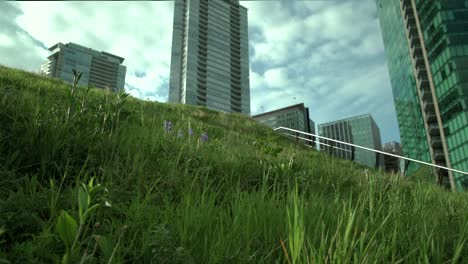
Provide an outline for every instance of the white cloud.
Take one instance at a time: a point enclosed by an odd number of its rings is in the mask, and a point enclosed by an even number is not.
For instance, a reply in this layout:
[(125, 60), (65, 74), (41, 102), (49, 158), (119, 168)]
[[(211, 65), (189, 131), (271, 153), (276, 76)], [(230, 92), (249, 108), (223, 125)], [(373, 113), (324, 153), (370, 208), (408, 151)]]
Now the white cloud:
[(266, 83), (267, 86), (275, 88), (283, 88), (287, 87), (288, 83), (288, 77), (286, 72), (286, 68), (273, 68), (265, 71), (264, 76)]
[(4, 34), (0, 34), (0, 46), (12, 46), (14, 43), (12, 39), (6, 35)]
[[(124, 64), (127, 68), (126, 82), (139, 89), (139, 97), (146, 98), (148, 94), (168, 94), (168, 87), (163, 85), (169, 76), (170, 54), (172, 35), (173, 2), (39, 2), (28, 2), (19, 4), (24, 14), (17, 19), (19, 25), (37, 39), (44, 42), (47, 46), (51, 46), (58, 42), (66, 43), (72, 42), (101, 51), (105, 51), (125, 58)], [(132, 74), (136, 71), (146, 71), (146, 76), (142, 78), (137, 78)], [(156, 14), (159, 19), (154, 19)]]

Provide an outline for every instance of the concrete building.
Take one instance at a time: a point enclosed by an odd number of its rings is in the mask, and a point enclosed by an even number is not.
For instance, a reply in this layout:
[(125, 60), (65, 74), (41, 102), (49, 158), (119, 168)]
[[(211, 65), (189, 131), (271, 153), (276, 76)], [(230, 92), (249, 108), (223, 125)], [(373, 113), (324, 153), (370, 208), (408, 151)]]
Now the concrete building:
[[(468, 31), (468, 2), (461, 0), (433, 1), (411, 0), (376, 0), (387, 61), (400, 131), (403, 154), (407, 157), (468, 172)], [(438, 183), (454, 189), (462, 190), (468, 188), (468, 176), (441, 169), (437, 174)], [(412, 162), (408, 168), (409, 175), (422, 165)]]
[(176, 0), (174, 10), (172, 50), (169, 91), (169, 102), (204, 106), (210, 109), (226, 112), (234, 112), (250, 114), (249, 58), (248, 49), (247, 9), (239, 4), (239, 0), (219, 0), (215, 1), (201, 0)]
[(126, 67), (120, 64), (124, 61), (124, 58), (105, 52), (101, 52), (72, 43), (64, 44), (58, 43), (49, 48), (52, 54), (48, 56), (48, 61), (41, 65), (41, 74), (64, 80), (73, 84), (73, 74), (72, 70), (75, 69), (79, 72), (83, 73), (78, 85), (88, 86), (89, 85), (99, 88), (105, 88), (107, 86), (114, 91), (123, 90), (125, 82)]
[[(282, 126), (294, 129), (313, 134), (315, 134), (315, 123), (310, 119), (309, 110), (303, 103), (302, 103), (256, 115), (251, 117), (255, 120), (270, 127), (275, 128)], [(307, 138), (313, 140), (314, 143), (303, 141), (310, 145), (315, 147), (315, 141), (315, 137), (311, 136), (299, 135), (298, 136)]]
[[(384, 169), (388, 172), (392, 172), (396, 173), (400, 172), (400, 162), (401, 164), (400, 158), (395, 157), (387, 155), (383, 155)], [(385, 153), (386, 152), (397, 155), (402, 155), (402, 151), (400, 143), (393, 141), (383, 144), (382, 149)]]
[[(381, 141), (379, 128), (370, 114), (357, 116), (318, 125), (318, 131), (319, 135), (325, 137), (353, 144), (377, 150), (381, 150)], [(326, 140), (319, 140), (326, 145), (320, 145), (320, 149), (330, 153), (338, 157), (354, 161), (358, 163), (369, 167), (376, 168), (383, 166), (383, 159), (380, 154), (342, 144)]]

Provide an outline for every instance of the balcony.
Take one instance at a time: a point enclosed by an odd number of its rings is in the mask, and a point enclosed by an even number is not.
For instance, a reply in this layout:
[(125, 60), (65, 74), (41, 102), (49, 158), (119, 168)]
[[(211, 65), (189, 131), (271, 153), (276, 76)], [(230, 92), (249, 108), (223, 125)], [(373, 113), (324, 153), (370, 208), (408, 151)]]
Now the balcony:
[(434, 153), (434, 159), (437, 163), (437, 161), (441, 161), (445, 160), (445, 157), (442, 150), (435, 150)]
[(412, 56), (415, 57), (423, 56), (422, 51), (422, 50), (421, 46), (417, 43), (411, 43), (411, 48)]
[(234, 107), (239, 110), (241, 109), (241, 102), (238, 100), (232, 100), (231, 98), (231, 106)]
[(231, 93), (236, 93), (239, 97), (241, 94), (241, 86), (239, 84), (231, 83)]
[(411, 6), (411, 0), (400, 0), (404, 6)]
[(409, 36), (411, 44), (411, 46), (416, 45), (414, 46), (419, 45), (420, 45), (420, 39), (418, 35), (413, 35)]
[(427, 78), (419, 78), (418, 80), (420, 84), (420, 89), (422, 90), (426, 90), (430, 91), (430, 87), (429, 82)]
[[(232, 79), (233, 75), (231, 75), (231, 82), (234, 84), (236, 84), (240, 86), (240, 78), (233, 78)], [(241, 76), (236, 76), (239, 77)]]
[(434, 105), (431, 100), (426, 100), (428, 101), (424, 101), (423, 106), (423, 110), (426, 112), (431, 112), (431, 114), (434, 110)]
[(416, 24), (415, 17), (412, 15), (407, 15), (406, 17), (405, 15), (406, 24), (409, 25), (414, 25)]
[(197, 91), (201, 94), (206, 95), (206, 86), (205, 86), (198, 84), (197, 89)]
[(431, 141), (431, 144), (433, 148), (440, 148), (438, 149), (442, 148), (442, 142), (441, 137), (433, 137)]
[(426, 90), (421, 90), (421, 94), (423, 101), (428, 101), (429, 99), (429, 102), (432, 98), (432, 94), (429, 90), (425, 89)]
[(206, 93), (204, 94), (199, 93), (198, 95), (197, 93), (197, 99), (204, 101), (206, 100)]
[(415, 13), (413, 13), (413, 7), (412, 9), (411, 4), (407, 5), (408, 4), (404, 4), (403, 11), (405, 16), (411, 16)]
[(427, 72), (425, 67), (418, 67), (417, 70), (417, 78), (420, 79), (427, 79)]
[(426, 120), (425, 118), (426, 123), (435, 123), (437, 122), (437, 118), (435, 114), (431, 113), (432, 114), (426, 114)]
[(235, 68), (231, 67), (231, 73), (234, 73), (235, 75), (240, 77), (241, 76), (241, 72)]
[(240, 95), (232, 94), (231, 92), (231, 97), (235, 99), (236, 100), (241, 100), (241, 96)]
[(417, 27), (412, 25), (411, 24), (408, 28), (408, 31), (411, 37), (411, 35), (416, 35), (418, 34)]
[(241, 97), (241, 92), (236, 90), (231, 89), (231, 95), (235, 95), (239, 97)]
[(206, 90), (206, 80), (205, 80), (202, 78), (197, 77), (197, 82), (198, 80), (197, 85), (198, 89)]
[(424, 60), (422, 56), (418, 56), (414, 59), (416, 67), (419, 68), (424, 68), (425, 66)]
[(203, 49), (199, 49), (199, 51), (198, 55), (199, 55), (205, 58), (206, 60), (207, 52), (207, 51)]
[(435, 124), (429, 124), (428, 129), (428, 131), (429, 135), (433, 136), (440, 135), (439, 127)]

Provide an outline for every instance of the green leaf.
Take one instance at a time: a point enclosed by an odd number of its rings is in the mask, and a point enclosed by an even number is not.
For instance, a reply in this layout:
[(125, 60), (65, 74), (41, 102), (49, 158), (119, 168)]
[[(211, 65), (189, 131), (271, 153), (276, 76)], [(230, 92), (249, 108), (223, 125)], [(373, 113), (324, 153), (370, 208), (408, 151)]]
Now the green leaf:
[(74, 240), (77, 233), (78, 227), (76, 222), (66, 211), (62, 211), (62, 212), (57, 221), (56, 227), (56, 231), (59, 235), (62, 240), (65, 244), (67, 248), (70, 248)]
[(90, 200), (88, 195), (86, 191), (83, 187), (80, 187), (78, 193), (78, 199), (79, 211), (80, 221), (83, 222), (83, 216), (88, 209), (89, 204)]
[(103, 236), (98, 240), (98, 244), (105, 258), (105, 259), (109, 259), (111, 257), (113, 250), (114, 245), (110, 239), (104, 236)]
[(82, 220), (82, 223), (84, 223), (84, 222), (88, 216), (90, 214), (97, 209), (100, 205), (101, 204), (96, 204), (92, 206), (84, 213)]

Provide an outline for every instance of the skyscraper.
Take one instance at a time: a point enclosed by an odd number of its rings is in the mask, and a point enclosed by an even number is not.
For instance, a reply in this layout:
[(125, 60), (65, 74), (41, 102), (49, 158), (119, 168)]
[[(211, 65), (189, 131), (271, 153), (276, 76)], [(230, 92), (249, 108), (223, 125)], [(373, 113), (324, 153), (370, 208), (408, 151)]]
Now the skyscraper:
[(92, 85), (98, 88), (104, 88), (108, 87), (116, 92), (124, 89), (126, 71), (126, 67), (120, 64), (124, 61), (124, 58), (105, 52), (101, 52), (73, 43), (64, 44), (58, 43), (48, 49), (53, 53), (48, 56), (48, 61), (41, 65), (41, 73), (45, 75), (61, 79), (72, 83), (74, 78), (72, 70), (74, 69), (82, 73), (82, 76), (77, 84), (85, 86)]
[[(381, 150), (381, 141), (379, 128), (370, 114), (361, 115), (318, 125), (318, 129), (319, 135), (325, 137), (365, 147), (377, 150)], [(320, 149), (329, 152), (338, 157), (354, 161), (358, 163), (369, 167), (376, 168), (383, 166), (383, 161), (381, 155), (370, 151), (322, 139), (319, 141), (327, 145), (320, 145)], [(332, 148), (334, 147), (339, 149)]]
[[(293, 129), (302, 131), (308, 133), (315, 134), (315, 123), (310, 119), (309, 110), (303, 103), (294, 105), (272, 111), (259, 114), (251, 117), (260, 123), (264, 124), (273, 128), (281, 127), (281, 126)], [(305, 143), (314, 147), (315, 147), (315, 137), (299, 134), (298, 136), (306, 138), (312, 140), (312, 141), (303, 142)]]
[[(404, 156), (468, 172), (468, 14), (468, 1), (464, 0), (427, 1), (417, 0), (376, 0), (396, 109)], [(460, 190), (468, 187), (468, 177), (462, 174), (440, 169), (437, 174), (439, 183)], [(408, 169), (408, 173), (414, 172), (420, 165), (412, 162)]]
[[(383, 158), (384, 168), (387, 172), (391, 172), (398, 173), (400, 170), (400, 162), (401, 164), (400, 158), (388, 155), (383, 155)], [(383, 143), (382, 150), (385, 152), (390, 153), (401, 156), (401, 147), (400, 143), (393, 141), (392, 141), (384, 144)]]
[(173, 28), (172, 50), (169, 91), (169, 102), (206, 106), (207, 108), (227, 112), (236, 112), (250, 114), (249, 62), (248, 51), (247, 9), (239, 4), (239, 0), (175, 0)]

